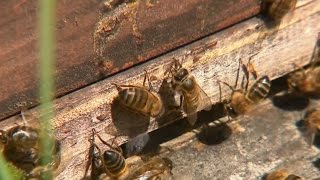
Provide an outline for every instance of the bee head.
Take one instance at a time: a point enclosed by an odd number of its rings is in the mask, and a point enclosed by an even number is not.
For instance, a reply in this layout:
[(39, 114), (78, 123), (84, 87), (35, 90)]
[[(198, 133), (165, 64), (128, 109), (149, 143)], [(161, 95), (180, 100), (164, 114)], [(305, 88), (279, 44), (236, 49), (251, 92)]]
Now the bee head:
[(92, 155), (92, 162), (93, 164), (92, 165), (96, 168), (102, 167), (102, 161), (100, 157), (101, 157), (99, 153), (98, 152), (94, 152)]
[(233, 108), (230, 104), (226, 105), (225, 104), (225, 108), (227, 115), (231, 117), (232, 118), (236, 117), (237, 115), (237, 114)]
[(116, 152), (111, 150), (106, 150), (103, 154), (103, 158), (105, 162), (116, 162), (118, 157)]
[(187, 78), (189, 74), (188, 70), (184, 68), (182, 68), (178, 70), (174, 76), (174, 80), (180, 82)]
[(164, 162), (165, 166), (169, 167), (171, 170), (173, 168), (173, 164), (172, 160), (171, 160), (168, 158), (162, 158)]
[(13, 143), (17, 144), (18, 145), (22, 148), (29, 148), (34, 147), (37, 143), (39, 138), (38, 133), (37, 131), (31, 129), (19, 128), (14, 132), (12, 134), (12, 139)]

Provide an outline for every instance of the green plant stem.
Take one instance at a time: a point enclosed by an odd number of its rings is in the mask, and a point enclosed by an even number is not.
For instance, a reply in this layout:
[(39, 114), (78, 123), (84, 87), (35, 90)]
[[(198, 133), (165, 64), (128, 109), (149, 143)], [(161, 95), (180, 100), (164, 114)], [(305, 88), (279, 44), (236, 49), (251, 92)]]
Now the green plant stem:
[[(55, 38), (54, 34), (55, 26), (55, 10), (56, 0), (39, 0), (39, 59), (39, 75), (40, 79), (39, 86), (40, 108), (41, 142), (41, 148), (43, 155), (42, 164), (49, 164), (52, 160), (52, 151), (54, 144), (54, 139), (52, 139), (52, 130), (51, 121), (54, 116), (53, 109), (53, 105), (52, 101), (54, 97), (54, 81), (53, 74), (54, 70), (55, 50), (54, 42)], [(50, 176), (44, 177), (44, 179), (51, 179), (53, 175), (48, 175)]]

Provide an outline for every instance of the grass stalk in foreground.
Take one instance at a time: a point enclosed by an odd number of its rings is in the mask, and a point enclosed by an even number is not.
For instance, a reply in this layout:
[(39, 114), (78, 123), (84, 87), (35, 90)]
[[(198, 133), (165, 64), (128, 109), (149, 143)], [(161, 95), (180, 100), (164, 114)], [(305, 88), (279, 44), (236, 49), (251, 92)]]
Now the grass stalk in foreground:
[[(39, 0), (39, 15), (38, 13), (39, 20), (38, 24), (39, 32), (39, 75), (40, 79), (39, 84), (40, 109), (41, 141), (41, 148), (43, 155), (42, 164), (49, 164), (52, 160), (52, 151), (54, 144), (54, 139), (52, 139), (52, 128), (51, 121), (54, 116), (53, 109), (54, 88), (54, 84), (53, 71), (54, 73), (55, 48), (54, 44), (55, 38), (54, 34), (55, 28), (55, 10), (56, 0)], [(50, 172), (48, 176), (42, 178), (44, 179), (52, 179), (52, 172)]]

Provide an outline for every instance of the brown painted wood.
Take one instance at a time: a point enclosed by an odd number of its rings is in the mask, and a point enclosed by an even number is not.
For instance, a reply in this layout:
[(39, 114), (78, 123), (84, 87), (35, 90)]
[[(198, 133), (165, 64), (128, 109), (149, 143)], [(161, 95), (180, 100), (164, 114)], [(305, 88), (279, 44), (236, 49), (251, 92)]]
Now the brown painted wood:
[[(57, 1), (56, 43), (56, 68), (55, 72), (56, 96), (60, 96), (95, 82), (103, 78), (99, 64), (103, 60), (103, 73), (109, 75), (161, 54), (167, 51), (254, 15), (259, 12), (259, 0), (247, 0), (243, 1), (237, 0), (220, 1), (204, 0), (167, 1), (143, 1), (139, 0), (127, 4), (123, 1), (114, 0), (109, 2), (115, 5), (110, 8), (105, 7), (107, 1), (87, 0), (78, 1), (66, 0)], [(0, 95), (0, 120), (18, 112), (21, 108), (30, 107), (37, 105), (37, 36), (36, 25), (37, 0), (9, 0), (0, 2), (2, 9), (0, 13), (0, 50), (1, 65), (0, 70), (0, 80), (1, 84)], [(114, 19), (117, 23), (112, 26)], [(108, 27), (110, 23), (113, 30)], [(96, 51), (101, 50), (101, 54)]]
[[(1, 84), (0, 95), (0, 119), (19, 111), (20, 108), (34, 106), (37, 104), (37, 26), (37, 0), (11, 0), (9, 1), (1, 1), (0, 5), (4, 9), (0, 11), (1, 16), (0, 21), (0, 50), (1, 48), (0, 57), (1, 61), (0, 72), (0, 80)], [(94, 62), (92, 36), (93, 29), (99, 17), (99, 13), (98, 9), (99, 5), (98, 1), (93, 0), (83, 1), (76, 1), (64, 0), (62, 1), (57, 1), (57, 8), (56, 37), (57, 41), (56, 48), (56, 68), (55, 72), (56, 82), (56, 95), (58, 96), (83, 86), (97, 80), (96, 69)]]
[[(307, 4), (302, 4), (291, 17), (285, 18), (276, 32), (272, 33), (266, 29), (264, 22), (256, 18), (240, 23), (208, 37), (141, 65), (123, 72), (97, 83), (55, 100), (56, 115), (53, 121), (57, 139), (62, 142), (62, 161), (57, 179), (80, 179), (84, 170), (84, 164), (89, 146), (88, 140), (92, 128), (96, 128), (106, 141), (116, 135), (118, 144), (125, 142), (129, 138), (146, 131), (151, 131), (157, 128), (154, 124), (154, 119), (147, 123), (150, 127), (136, 123), (141, 117), (131, 113), (112, 103), (113, 99), (117, 94), (116, 90), (110, 83), (115, 82), (122, 84), (142, 84), (144, 69), (148, 69), (149, 74), (159, 78), (152, 83), (159, 87), (163, 77), (164, 67), (171, 62), (173, 57), (182, 60), (184, 66), (190, 69), (196, 78), (199, 84), (210, 97), (213, 104), (219, 101), (219, 93), (216, 81), (218, 79), (234, 84), (234, 81), (239, 57), (245, 62), (251, 57), (256, 70), (260, 75), (267, 74), (273, 79), (284, 75), (294, 70), (292, 63), (300, 65), (308, 64), (320, 29), (320, 5), (319, 0), (315, 0)], [(8, 128), (14, 126), (14, 123), (22, 123), (18, 115), (0, 122), (0, 127)], [(27, 112), (36, 119), (39, 111), (35, 108)], [(224, 99), (230, 95), (230, 91), (225, 86), (222, 90)], [(101, 115), (105, 115), (105, 119), (101, 121), (96, 118)], [(36, 120), (28, 118), (29, 124), (35, 124)], [(173, 118), (170, 114), (166, 119)]]

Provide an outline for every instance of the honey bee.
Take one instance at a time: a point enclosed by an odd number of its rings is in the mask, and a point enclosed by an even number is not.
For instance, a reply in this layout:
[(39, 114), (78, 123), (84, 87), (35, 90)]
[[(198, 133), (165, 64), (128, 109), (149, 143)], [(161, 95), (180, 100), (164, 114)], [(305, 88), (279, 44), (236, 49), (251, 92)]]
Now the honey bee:
[[(248, 90), (249, 78), (249, 73), (247, 67), (249, 67), (251, 72), (254, 76), (257, 76), (255, 71), (252, 64), (251, 66), (249, 61), (248, 64), (250, 65), (245, 66), (240, 59), (239, 64), (236, 81), (234, 87), (225, 82), (218, 80), (218, 84), (220, 88), (220, 98), (221, 96), (221, 87), (220, 83), (222, 83), (228, 86), (232, 91), (232, 93), (230, 99), (226, 102), (225, 103), (225, 108), (229, 118), (230, 116), (233, 117), (237, 115), (244, 114), (248, 112), (250, 112), (254, 105), (261, 101), (261, 100), (265, 99), (269, 92), (271, 85), (271, 84), (270, 80), (268, 76), (263, 76), (257, 79), (256, 80)], [(245, 72), (245, 75), (247, 79), (246, 85), (244, 87), (244, 79), (241, 84), (241, 89), (236, 89), (239, 75), (240, 68), (241, 64)]]
[(127, 178), (129, 179), (133, 179), (142, 180), (146, 179), (155, 180), (167, 180), (171, 178), (172, 176), (171, 169), (172, 171), (172, 162), (170, 159), (166, 158), (154, 157), (156, 158), (154, 158), (133, 170), (132, 174)]
[[(87, 177), (87, 173), (91, 165), (91, 179), (100, 179), (99, 177), (104, 173), (113, 178), (115, 178), (119, 177), (126, 172), (127, 168), (126, 162), (125, 159), (122, 154), (122, 150), (117, 146), (113, 146), (108, 143), (101, 138), (99, 134), (96, 133), (95, 129), (93, 129), (92, 132), (92, 137), (90, 140), (89, 158), (88, 165), (87, 163), (84, 179)], [(95, 135), (99, 138), (101, 142), (109, 147), (109, 150), (107, 150), (102, 153), (101, 149), (95, 144)]]
[(297, 0), (265, 0), (263, 5), (266, 13), (272, 20), (276, 21), (280, 21), (285, 15), (294, 10), (296, 6)]
[[(40, 138), (39, 136), (40, 130), (36, 128), (31, 127), (25, 124), (26, 125), (17, 125), (5, 131), (0, 129), (0, 143), (2, 147), (1, 150), (3, 154), (7, 161), (11, 163), (16, 167), (24, 172), (27, 178), (37, 178), (49, 171), (54, 170), (59, 166), (60, 162), (60, 145), (59, 141), (55, 141), (53, 148), (51, 151), (53, 156), (52, 162), (48, 164), (43, 164), (41, 161), (44, 155), (40, 151)], [(21, 113), (24, 121), (26, 123), (23, 113)]]
[(311, 108), (313, 109), (309, 109), (306, 113), (304, 119), (305, 124), (307, 127), (311, 136), (310, 143), (310, 145), (312, 145), (314, 141), (316, 135), (320, 129), (320, 108)]
[(182, 95), (180, 101), (180, 106), (182, 105), (183, 111), (187, 114), (188, 122), (192, 125), (196, 124), (197, 116), (197, 112), (203, 110), (209, 111), (212, 105), (209, 97), (208, 96), (197, 83), (195, 77), (189, 73), (187, 69), (182, 67), (181, 63), (175, 58), (170, 65), (166, 68), (165, 73), (167, 77), (171, 82), (172, 88), (181, 95)]
[[(121, 104), (122, 104), (129, 109), (147, 116), (156, 117), (157, 117), (161, 116), (164, 112), (164, 108), (163, 103), (161, 99), (158, 94), (152, 92), (152, 88), (148, 74), (146, 72), (144, 77), (143, 86), (127, 85), (122, 85), (114, 84), (118, 90), (118, 94), (117, 98), (118, 98)], [(148, 78), (149, 88), (149, 89), (145, 87), (146, 78), (147, 80)]]
[(293, 174), (289, 174), (289, 172), (288, 171), (284, 169), (279, 169), (281, 170), (277, 170), (271, 173), (266, 176), (266, 180), (302, 180), (302, 178), (298, 176)]
[[(163, 158), (154, 158), (146, 162), (142, 162), (142, 164), (127, 163), (125, 158), (123, 157), (121, 148), (119, 146), (115, 146), (111, 145), (105, 141), (96, 133), (95, 129), (93, 129), (92, 137), (90, 140), (91, 145), (89, 151), (89, 160), (86, 169), (85, 179), (86, 179), (88, 171), (91, 165), (91, 179), (169, 179), (166, 177), (170, 177), (171, 173), (172, 163), (169, 159)], [(110, 148), (103, 153), (102, 153), (99, 147), (95, 144), (94, 140), (95, 134), (99, 138), (101, 142)], [(110, 176), (106, 178), (104, 175)]]
[[(307, 69), (301, 68), (303, 67), (299, 67), (298, 71), (295, 72), (289, 75), (288, 80), (287, 80), (289, 88), (289, 92), (295, 92), (300, 93), (304, 95), (317, 97), (320, 96), (320, 67), (315, 65), (320, 62), (319, 59), (319, 55), (320, 53), (318, 45), (316, 45), (314, 51), (313, 56), (311, 60), (311, 65), (312, 66)], [(319, 44), (320, 40), (318, 40)], [(298, 65), (293, 64), (296, 66)]]

